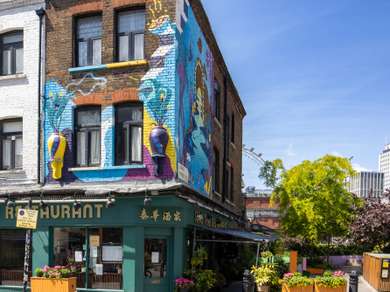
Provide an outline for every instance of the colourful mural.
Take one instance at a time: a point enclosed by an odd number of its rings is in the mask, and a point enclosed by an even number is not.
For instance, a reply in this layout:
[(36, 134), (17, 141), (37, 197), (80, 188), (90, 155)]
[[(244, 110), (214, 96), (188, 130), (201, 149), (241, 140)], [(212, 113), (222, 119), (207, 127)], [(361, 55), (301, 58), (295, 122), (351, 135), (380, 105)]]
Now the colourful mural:
[[(49, 181), (56, 180), (65, 183), (76, 181), (95, 182), (141, 180), (155, 178), (163, 180), (172, 180), (175, 176), (177, 164), (175, 143), (176, 131), (175, 114), (176, 110), (175, 97), (176, 25), (169, 17), (160, 0), (155, 0), (150, 7), (148, 29), (159, 40), (159, 46), (148, 61), (149, 65), (148, 70), (142, 78), (138, 79), (129, 75), (129, 79), (136, 80), (138, 97), (144, 103), (143, 154), (143, 163), (123, 166), (115, 166), (115, 105), (104, 97), (108, 94), (115, 96), (115, 92), (107, 93), (107, 85), (110, 81), (105, 77), (98, 76), (94, 73), (100, 70), (113, 69), (117, 68), (119, 63), (101, 65), (94, 67), (89, 67), (87, 73), (82, 73), (84, 68), (69, 68), (70, 73), (84, 74), (83, 76), (75, 81), (64, 83), (56, 79), (49, 79), (46, 84), (45, 89), (44, 107), (45, 115), (44, 126), (46, 177)], [(100, 166), (89, 169), (74, 168), (74, 110), (77, 105), (91, 103), (96, 104), (96, 100), (101, 101), (101, 161)], [(65, 149), (57, 147), (56, 140), (52, 138), (53, 133), (57, 133), (66, 139)], [(146, 64), (145, 60), (120, 63), (120, 67), (134, 65)], [(57, 159), (59, 154), (63, 154), (63, 160)], [(60, 167), (62, 176), (58, 175)]]
[(213, 164), (211, 136), (212, 130), (212, 118), (213, 86), (214, 79), (213, 66), (213, 57), (204, 36), (192, 10), (184, 0), (183, 4), (187, 15), (181, 18), (181, 27), (182, 31), (179, 35), (179, 41), (176, 68), (177, 66), (177, 106), (178, 110), (177, 115), (178, 143), (177, 141), (178, 160), (180, 168), (186, 170), (185, 180), (195, 189), (205, 195), (210, 194), (212, 182)]

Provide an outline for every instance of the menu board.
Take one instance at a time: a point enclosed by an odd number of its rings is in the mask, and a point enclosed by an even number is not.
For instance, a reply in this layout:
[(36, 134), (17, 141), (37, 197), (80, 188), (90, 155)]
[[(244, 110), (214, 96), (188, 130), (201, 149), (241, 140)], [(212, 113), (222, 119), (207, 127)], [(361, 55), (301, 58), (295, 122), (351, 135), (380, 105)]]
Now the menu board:
[(382, 259), (381, 272), (381, 278), (384, 279), (388, 279), (389, 277), (390, 261), (390, 259)]
[(102, 261), (105, 262), (121, 262), (122, 260), (123, 255), (122, 246), (103, 246), (102, 249)]

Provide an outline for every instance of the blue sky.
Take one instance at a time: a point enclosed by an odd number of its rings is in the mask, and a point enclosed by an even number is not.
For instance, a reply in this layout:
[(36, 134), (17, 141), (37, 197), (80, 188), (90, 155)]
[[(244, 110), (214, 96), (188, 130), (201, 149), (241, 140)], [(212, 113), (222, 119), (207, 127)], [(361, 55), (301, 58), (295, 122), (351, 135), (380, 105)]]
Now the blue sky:
[[(390, 0), (328, 0), (324, 1), (294, 0), (202, 0), (219, 44), (247, 111), (244, 126), (244, 143), (253, 147), (267, 159), (282, 158), (288, 168), (306, 159), (314, 159), (328, 153), (349, 157), (353, 156), (353, 162), (358, 167), (377, 170), (378, 155), (385, 143), (390, 141)], [(257, 166), (244, 158), (244, 174), (246, 185), (261, 185), (256, 176)]]

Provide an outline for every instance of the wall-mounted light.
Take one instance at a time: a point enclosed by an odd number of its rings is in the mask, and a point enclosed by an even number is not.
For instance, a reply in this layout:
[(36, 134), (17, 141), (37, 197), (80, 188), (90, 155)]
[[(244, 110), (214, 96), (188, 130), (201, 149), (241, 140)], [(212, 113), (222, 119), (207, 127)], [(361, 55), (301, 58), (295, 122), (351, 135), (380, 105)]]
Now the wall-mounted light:
[(150, 206), (152, 202), (152, 198), (147, 195), (146, 195), (144, 199), (144, 206)]
[(73, 206), (75, 210), (79, 210), (81, 207), (81, 203), (79, 201), (75, 200), (73, 204)]
[(109, 196), (107, 199), (106, 203), (106, 207), (108, 208), (114, 206), (114, 205), (116, 201), (115, 197)]

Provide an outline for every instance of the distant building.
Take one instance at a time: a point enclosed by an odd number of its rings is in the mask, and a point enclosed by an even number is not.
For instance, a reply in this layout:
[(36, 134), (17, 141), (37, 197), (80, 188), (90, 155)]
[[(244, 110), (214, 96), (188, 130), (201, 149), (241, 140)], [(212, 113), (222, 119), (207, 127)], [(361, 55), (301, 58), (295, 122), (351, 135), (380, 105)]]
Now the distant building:
[(390, 144), (387, 144), (382, 151), (379, 156), (379, 171), (384, 173), (384, 190), (390, 189)]
[(349, 191), (355, 194), (359, 197), (363, 198), (374, 197), (379, 197), (383, 195), (384, 189), (384, 173), (380, 172), (368, 171), (362, 171), (358, 173), (349, 180)]
[(280, 225), (279, 211), (278, 207), (271, 204), (271, 198), (272, 190), (268, 189), (263, 190), (257, 189), (254, 187), (247, 187), (245, 191), (246, 200), (246, 214), (248, 219), (254, 224), (259, 224), (267, 227), (273, 229), (278, 229)]

